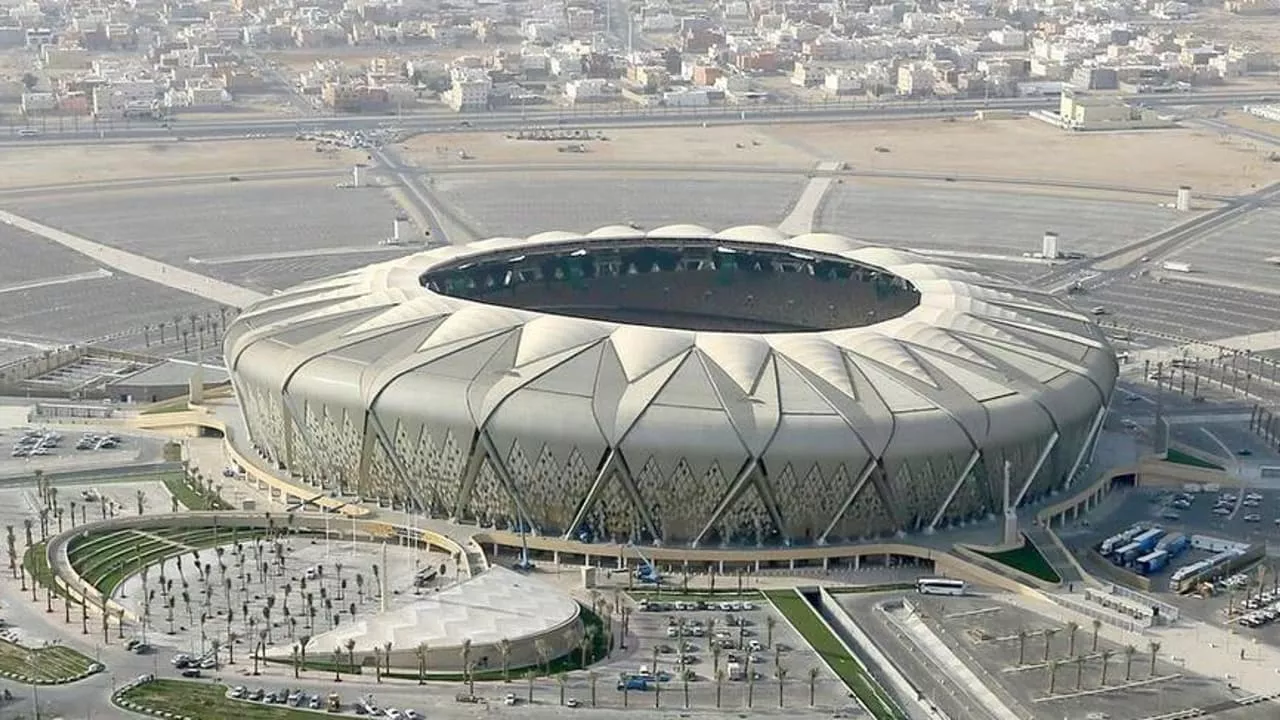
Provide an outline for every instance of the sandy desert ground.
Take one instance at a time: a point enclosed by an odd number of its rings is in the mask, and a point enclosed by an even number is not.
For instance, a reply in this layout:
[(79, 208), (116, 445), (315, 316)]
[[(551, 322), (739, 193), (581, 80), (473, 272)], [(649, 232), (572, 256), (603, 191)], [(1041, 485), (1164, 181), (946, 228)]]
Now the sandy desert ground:
[[(407, 154), (423, 167), (459, 167), (468, 164), (538, 163), (589, 166), (595, 164), (666, 164), (675, 167), (734, 164), (807, 169), (824, 160), (845, 161), (855, 168), (1015, 178), (1041, 178), (1144, 189), (1174, 189), (1182, 183), (1208, 194), (1233, 194), (1280, 179), (1280, 164), (1267, 159), (1273, 149), (1251, 140), (1195, 128), (1107, 133), (1067, 133), (1031, 119), (983, 121), (959, 120), (951, 123), (938, 120), (777, 125), (772, 127), (618, 129), (607, 133), (609, 141), (589, 141), (586, 154), (557, 151), (573, 141), (518, 141), (497, 133), (467, 133), (421, 136), (406, 142)], [(461, 160), (459, 150), (465, 150), (473, 159)]]
[(78, 146), (39, 146), (7, 148), (0, 155), (0, 188), (19, 188), (46, 185), (84, 183), (244, 172), (333, 169), (337, 171), (357, 160), (364, 160), (364, 154), (341, 151), (333, 153), (317, 153), (311, 144), (292, 140), (260, 139), (210, 142), (176, 141)]

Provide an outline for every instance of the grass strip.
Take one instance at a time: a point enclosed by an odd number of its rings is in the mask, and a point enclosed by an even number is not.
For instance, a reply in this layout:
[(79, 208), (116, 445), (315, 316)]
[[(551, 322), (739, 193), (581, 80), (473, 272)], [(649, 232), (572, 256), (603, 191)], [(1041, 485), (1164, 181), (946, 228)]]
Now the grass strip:
[(1171, 463), (1206, 469), (1225, 470), (1223, 466), (1208, 461), (1173, 448), (1169, 448), (1166, 454), (1165, 461)]
[(808, 643), (827, 663), (877, 720), (908, 720), (905, 715), (878, 682), (866, 673), (862, 667), (847, 651), (838, 638), (831, 633), (817, 613), (801, 595), (794, 591), (767, 591), (765, 595), (779, 612), (784, 615)]
[(0, 639), (0, 670), (35, 679), (39, 682), (54, 682), (78, 676), (88, 671), (93, 660), (69, 648), (58, 646), (43, 648), (30, 648)]
[(154, 714), (158, 713), (201, 720), (225, 720), (230, 717), (239, 720), (316, 720), (317, 714), (313, 712), (226, 698), (227, 687), (221, 684), (167, 679), (159, 679), (133, 687), (118, 696), (120, 703), (133, 703)]
[(990, 553), (977, 552), (978, 554), (1043, 581), (1056, 584), (1062, 582), (1059, 574), (1050, 564), (1035, 544), (1024, 533), (1023, 537), (1024, 543), (1021, 547), (1005, 551)]
[(230, 504), (215, 493), (200, 490), (188, 484), (181, 473), (172, 473), (164, 476), (163, 482), (166, 487), (181, 505), (191, 510), (227, 510), (232, 509)]

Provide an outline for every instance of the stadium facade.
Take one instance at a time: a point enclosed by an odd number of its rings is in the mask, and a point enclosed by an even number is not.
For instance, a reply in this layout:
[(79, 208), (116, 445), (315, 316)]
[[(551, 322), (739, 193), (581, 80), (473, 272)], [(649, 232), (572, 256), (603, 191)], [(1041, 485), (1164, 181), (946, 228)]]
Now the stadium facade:
[(249, 307), (228, 330), (225, 354), (253, 443), (265, 457), (312, 483), (420, 508), (436, 516), (586, 540), (686, 545), (834, 543), (949, 526), (987, 517), (1002, 507), (1006, 468), (1014, 502), (1028, 503), (1068, 485), (1089, 461), (1118, 374), (1115, 355), (1092, 320), (1046, 294), (900, 250), (871, 247), (831, 233), (788, 237), (769, 227), (737, 227), (720, 232), (684, 224), (646, 231), (610, 226), (585, 235), (559, 231), (430, 250), (296, 287)]

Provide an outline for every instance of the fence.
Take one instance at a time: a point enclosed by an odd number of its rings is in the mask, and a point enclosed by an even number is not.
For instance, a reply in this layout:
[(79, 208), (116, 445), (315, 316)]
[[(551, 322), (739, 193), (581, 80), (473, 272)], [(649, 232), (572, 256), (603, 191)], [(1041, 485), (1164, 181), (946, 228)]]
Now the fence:
[(1057, 604), (1067, 609), (1089, 618), (1098, 620), (1103, 623), (1130, 633), (1142, 635), (1149, 626), (1132, 619), (1109, 612), (1099, 606), (1086, 602), (1080, 601), (1065, 595), (1054, 594), (1049, 596)]
[(1158, 617), (1169, 623), (1176, 622), (1180, 615), (1179, 608), (1149, 596), (1118, 585), (1111, 585), (1108, 590), (1112, 594), (1131, 600), (1139, 604), (1158, 609)]

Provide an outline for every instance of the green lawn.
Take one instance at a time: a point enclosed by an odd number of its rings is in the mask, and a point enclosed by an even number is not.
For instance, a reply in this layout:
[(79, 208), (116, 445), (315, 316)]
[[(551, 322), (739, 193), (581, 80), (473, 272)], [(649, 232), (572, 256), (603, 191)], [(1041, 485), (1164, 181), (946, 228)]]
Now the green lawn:
[(1022, 547), (1007, 551), (992, 553), (978, 553), (983, 556), (1032, 576), (1038, 579), (1055, 584), (1061, 582), (1061, 577), (1048, 562), (1043, 555), (1030, 539), (1023, 535), (1024, 543)]
[(1224, 470), (1223, 466), (1203, 460), (1197, 457), (1170, 447), (1166, 454), (1165, 461), (1172, 463), (1207, 469)]
[(834, 635), (829, 631), (816, 612), (805, 599), (795, 592), (788, 591), (771, 591), (764, 593), (779, 612), (785, 616), (809, 644), (836, 672), (846, 685), (867, 708), (877, 720), (907, 720), (907, 716), (874, 678), (868, 675)]
[(232, 506), (215, 493), (202, 492), (185, 482), (184, 476), (180, 473), (170, 473), (162, 477), (166, 487), (177, 499), (180, 504), (191, 510), (231, 510)]
[[(35, 583), (42, 587), (53, 588), (55, 596), (62, 597), (66, 595), (53, 580), (53, 573), (47, 562), (46, 544), (42, 542), (31, 546), (24, 552), (22, 563), (30, 578), (34, 578)], [(73, 602), (78, 604), (74, 597)]]
[(27, 676), (43, 682), (57, 682), (64, 679), (75, 677), (87, 672), (93, 660), (67, 647), (57, 646), (35, 649), (31, 649), (0, 639), (0, 670)]
[(317, 713), (258, 703), (230, 699), (226, 697), (227, 686), (212, 683), (164, 679), (159, 679), (127, 690), (120, 694), (119, 699), (137, 704), (153, 711), (189, 717), (198, 720), (225, 720), (230, 717), (239, 720), (316, 720)]
[[(182, 528), (163, 528), (144, 534), (129, 530), (118, 530), (77, 539), (68, 547), (68, 557), (74, 569), (90, 584), (105, 594), (111, 594), (124, 580), (144, 567), (154, 565), (164, 560), (191, 552), (187, 547), (202, 550), (239, 541), (249, 541), (266, 534), (265, 530), (214, 528), (210, 527)], [(147, 535), (165, 538), (184, 547), (161, 541)]]

